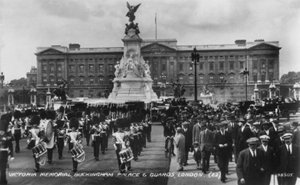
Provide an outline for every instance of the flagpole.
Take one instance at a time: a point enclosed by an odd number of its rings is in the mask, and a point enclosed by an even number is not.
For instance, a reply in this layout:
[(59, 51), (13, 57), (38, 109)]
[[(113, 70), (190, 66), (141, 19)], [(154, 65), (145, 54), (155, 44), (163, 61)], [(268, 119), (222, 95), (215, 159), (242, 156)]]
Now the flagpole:
[(157, 13), (155, 13), (155, 38), (157, 41)]

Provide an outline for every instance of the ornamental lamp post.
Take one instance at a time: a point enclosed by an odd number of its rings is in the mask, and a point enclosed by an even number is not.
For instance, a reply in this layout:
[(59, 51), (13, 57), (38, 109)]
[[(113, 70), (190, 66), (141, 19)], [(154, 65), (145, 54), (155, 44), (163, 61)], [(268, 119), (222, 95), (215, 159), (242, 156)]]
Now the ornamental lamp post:
[(197, 53), (196, 47), (195, 47), (191, 55), (191, 58), (194, 64), (194, 100), (195, 102), (199, 101), (197, 99), (198, 94), (197, 93), (197, 64), (199, 61), (200, 56), (199, 53)]
[(246, 67), (244, 70), (244, 71), (241, 72), (241, 73), (245, 78), (245, 99), (247, 102), (247, 84), (249, 73), (249, 69), (248, 71)]
[(3, 86), (3, 84), (5, 77), (2, 71), (0, 77), (1, 89)]

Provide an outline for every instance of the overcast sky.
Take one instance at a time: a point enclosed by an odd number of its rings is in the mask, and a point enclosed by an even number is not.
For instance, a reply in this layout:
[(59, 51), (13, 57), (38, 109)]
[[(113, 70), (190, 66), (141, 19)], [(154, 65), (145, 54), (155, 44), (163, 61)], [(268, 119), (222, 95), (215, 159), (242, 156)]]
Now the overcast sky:
[[(281, 75), (290, 71), (300, 71), (300, 0), (294, 0), (178, 0), (129, 0), (129, 3), (134, 5), (142, 3), (136, 14), (136, 20), (139, 24), (142, 39), (153, 39), (155, 35), (155, 13), (157, 13), (158, 33), (158, 38), (162, 39), (173, 38), (177, 39), (179, 45), (226, 44), (231, 44), (238, 39), (245, 39), (250, 42), (260, 38), (266, 41), (279, 41), (282, 48), (280, 52), (280, 71)], [(5, 82), (18, 78), (25, 77), (31, 66), (36, 66), (36, 58), (34, 54), (37, 47), (43, 46), (60, 45), (66, 46), (70, 43), (78, 43), (83, 47), (103, 47), (124, 46), (121, 40), (124, 36), (125, 23), (129, 20), (125, 16), (127, 12), (126, 0), (0, 0), (0, 71), (5, 73)]]

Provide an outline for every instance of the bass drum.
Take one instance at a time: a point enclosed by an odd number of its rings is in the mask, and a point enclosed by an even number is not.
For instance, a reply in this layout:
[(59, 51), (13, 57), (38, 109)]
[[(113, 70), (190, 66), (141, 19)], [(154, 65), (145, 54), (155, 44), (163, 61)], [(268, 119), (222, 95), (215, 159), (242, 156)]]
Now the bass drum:
[(45, 129), (45, 136), (44, 134), (45, 140), (47, 143), (52, 139), (54, 131), (53, 126), (53, 122), (52, 121), (48, 121), (47, 124), (46, 128)]

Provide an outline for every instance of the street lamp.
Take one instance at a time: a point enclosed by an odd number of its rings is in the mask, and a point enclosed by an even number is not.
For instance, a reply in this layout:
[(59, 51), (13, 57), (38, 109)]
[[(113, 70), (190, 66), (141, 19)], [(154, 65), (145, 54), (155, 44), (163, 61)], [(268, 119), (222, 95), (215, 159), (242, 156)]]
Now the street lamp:
[(199, 62), (200, 55), (198, 54), (200, 53), (197, 53), (196, 47), (195, 47), (191, 55), (191, 58), (194, 63), (194, 99), (196, 103), (197, 101), (197, 62)]
[(3, 72), (1, 72), (0, 79), (1, 83), (1, 87), (3, 87), (3, 84), (5, 77), (3, 74)]
[(249, 72), (246, 67), (244, 70), (244, 71), (241, 72), (242, 76), (243, 74), (245, 78), (245, 92), (246, 98), (245, 98), (247, 102), (247, 84)]

